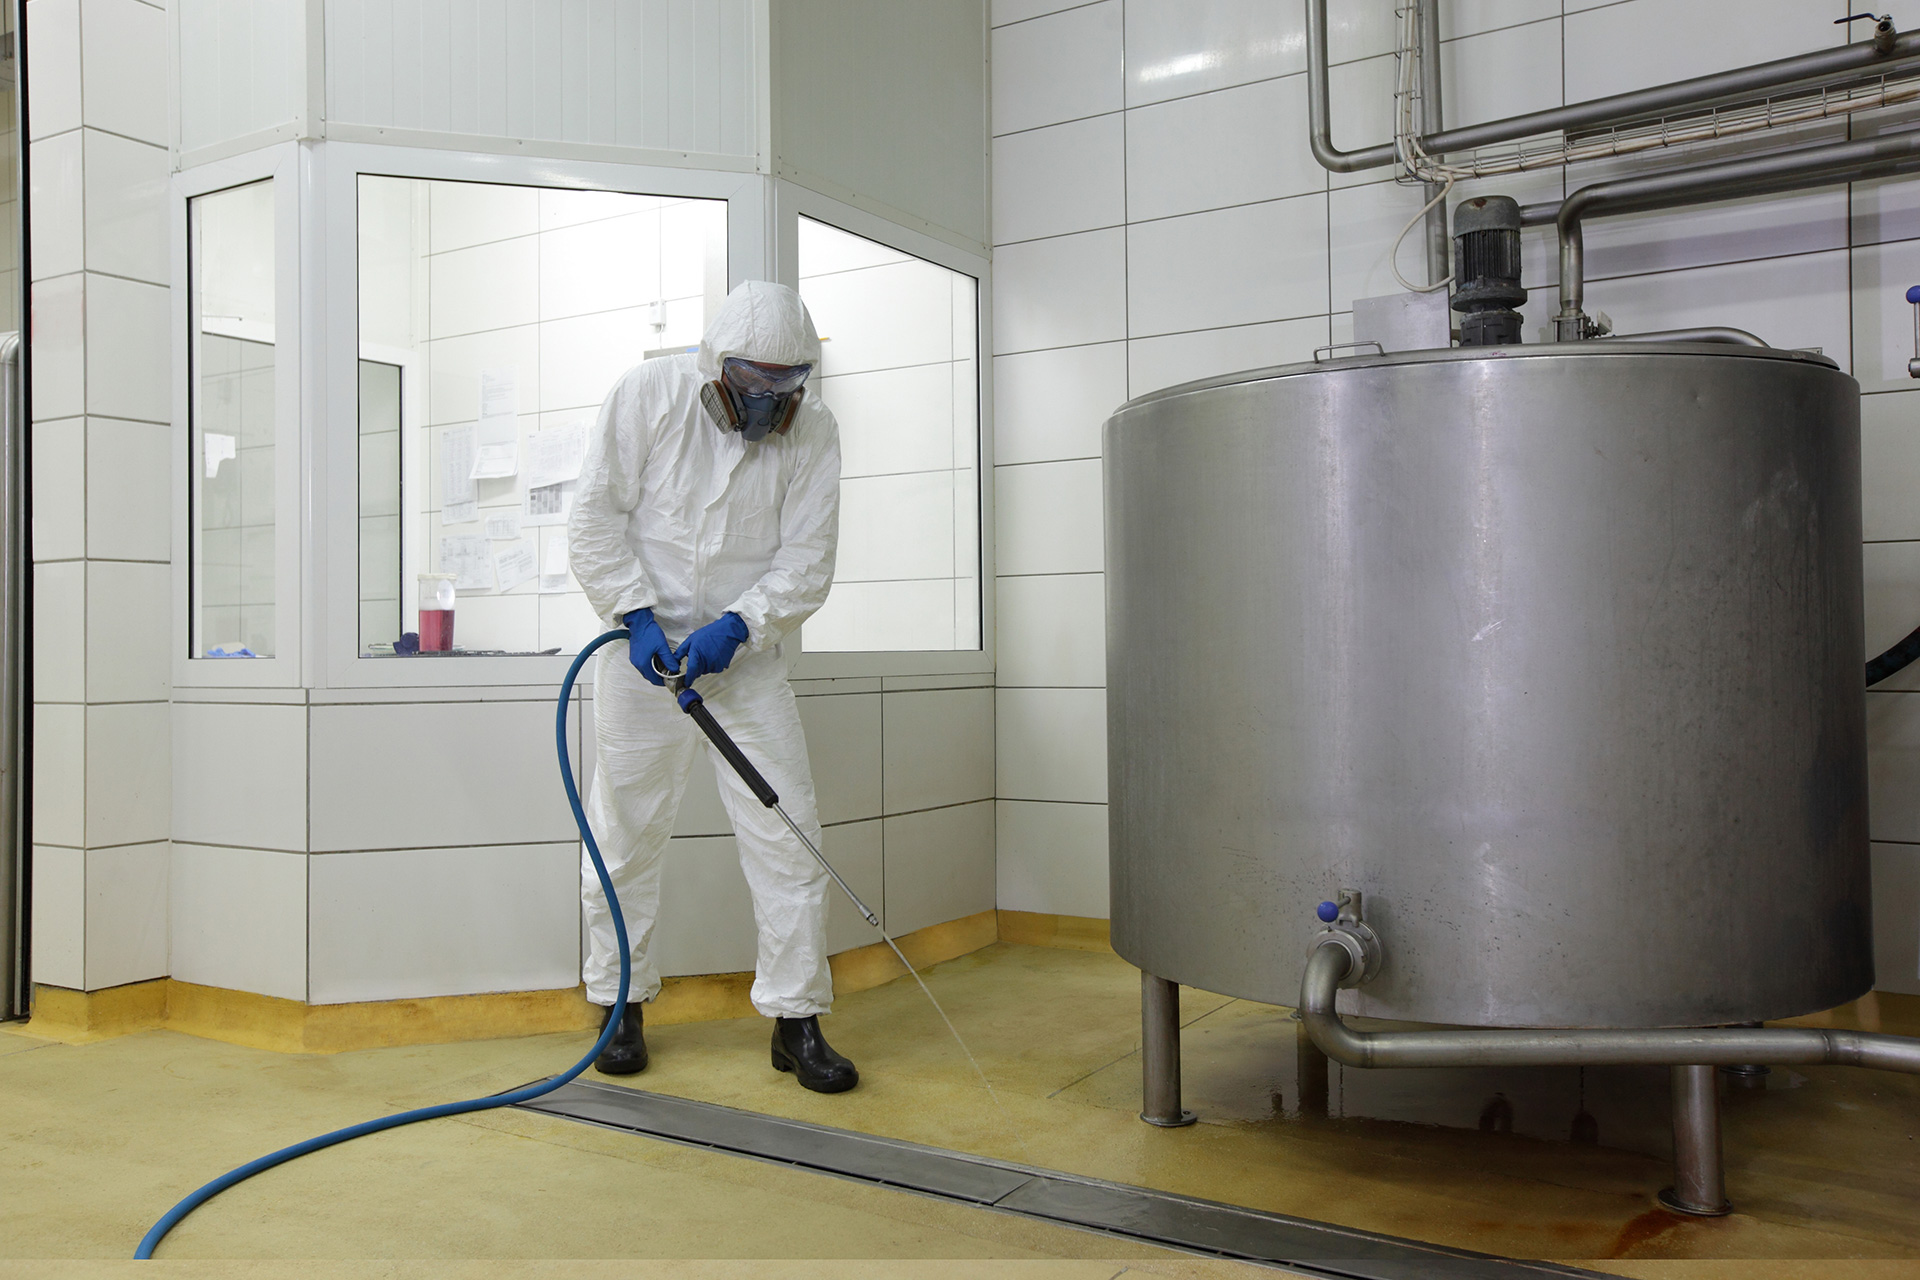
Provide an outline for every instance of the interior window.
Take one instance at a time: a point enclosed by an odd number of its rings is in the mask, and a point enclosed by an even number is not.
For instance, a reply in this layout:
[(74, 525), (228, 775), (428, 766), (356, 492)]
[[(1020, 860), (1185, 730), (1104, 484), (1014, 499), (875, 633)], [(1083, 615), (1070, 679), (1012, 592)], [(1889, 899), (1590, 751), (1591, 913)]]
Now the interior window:
[(798, 227), (798, 284), (823, 341), (822, 366), (811, 384), (838, 420), (842, 453), (840, 536), (834, 585), (826, 604), (802, 629), (807, 652), (975, 650), (981, 648), (977, 281), (972, 277), (803, 216)]

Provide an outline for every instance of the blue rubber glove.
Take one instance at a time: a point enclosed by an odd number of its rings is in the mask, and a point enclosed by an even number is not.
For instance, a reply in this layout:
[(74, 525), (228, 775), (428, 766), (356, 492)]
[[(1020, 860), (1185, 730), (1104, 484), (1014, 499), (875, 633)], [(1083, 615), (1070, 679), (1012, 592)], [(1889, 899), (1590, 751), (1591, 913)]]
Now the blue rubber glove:
[(685, 661), (684, 678), (689, 686), (702, 675), (717, 674), (728, 668), (739, 645), (749, 638), (748, 628), (738, 614), (730, 612), (690, 634), (673, 654), (675, 661)]
[(653, 670), (651, 659), (657, 656), (663, 666), (670, 670), (676, 668), (678, 664), (662, 630), (654, 620), (650, 609), (643, 608), (628, 613), (624, 619), (630, 632), (628, 652), (631, 663), (653, 685), (665, 687), (662, 677)]

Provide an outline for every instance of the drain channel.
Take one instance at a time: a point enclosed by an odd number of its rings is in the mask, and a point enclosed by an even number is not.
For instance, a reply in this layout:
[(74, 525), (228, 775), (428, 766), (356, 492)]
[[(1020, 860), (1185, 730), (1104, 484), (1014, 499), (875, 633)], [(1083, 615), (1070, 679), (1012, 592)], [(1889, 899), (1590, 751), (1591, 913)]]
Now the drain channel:
[(521, 1108), (654, 1138), (734, 1154), (1204, 1255), (1288, 1267), (1300, 1274), (1355, 1280), (1424, 1280), (1433, 1276), (1471, 1280), (1535, 1280), (1539, 1277), (1598, 1277), (1598, 1273), (1546, 1262), (1504, 1259), (1148, 1189), (626, 1088), (577, 1080)]

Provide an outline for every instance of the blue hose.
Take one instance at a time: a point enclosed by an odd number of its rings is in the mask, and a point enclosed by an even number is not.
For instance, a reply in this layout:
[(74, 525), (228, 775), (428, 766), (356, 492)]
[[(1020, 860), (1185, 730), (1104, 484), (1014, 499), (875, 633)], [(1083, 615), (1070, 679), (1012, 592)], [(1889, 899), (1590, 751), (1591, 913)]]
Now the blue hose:
[(551, 1092), (581, 1074), (603, 1050), (620, 1024), (629, 991), (630, 969), (627, 934), (618, 900), (583, 810), (573, 775), (566, 740), (568, 703), (578, 674), (588, 657), (604, 645), (629, 637), (624, 627), (602, 634), (585, 647), (574, 660), (561, 687), (556, 722), (556, 739), (560, 768), (569, 804), (608, 903), (616, 932), (620, 966), (619, 986), (611, 1016), (596, 1042), (577, 1063), (560, 1075), (512, 1092), (419, 1108), (379, 1118), (330, 1132), (267, 1154), (230, 1171), (198, 1188), (163, 1215), (143, 1237), (133, 1257), (147, 1260), (169, 1231), (200, 1205), (233, 1186), (261, 1172), (313, 1152), (360, 1137), (421, 1121), (516, 1105)]

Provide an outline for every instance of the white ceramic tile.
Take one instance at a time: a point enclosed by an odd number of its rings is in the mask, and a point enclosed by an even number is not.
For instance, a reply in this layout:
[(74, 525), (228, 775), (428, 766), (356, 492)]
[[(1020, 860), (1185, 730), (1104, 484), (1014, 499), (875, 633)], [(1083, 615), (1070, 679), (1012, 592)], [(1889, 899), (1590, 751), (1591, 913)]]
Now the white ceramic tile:
[(997, 135), (1117, 110), (1122, 106), (1122, 4), (1117, 0), (1108, 0), (991, 32), (991, 72), (992, 130)]
[(1105, 804), (1071, 804), (1000, 800), (997, 805), (997, 906), (1004, 909), (1102, 919), (1109, 916), (1108, 815)]
[(87, 277), (86, 333), (87, 337), (86, 402), (89, 413), (159, 423), (171, 419), (171, 317), (167, 288), (88, 272)]
[(968, 622), (956, 610), (956, 594), (978, 591), (972, 578), (935, 578), (912, 581), (876, 582), (838, 581), (821, 609), (803, 627), (803, 646), (810, 652), (870, 652), (943, 650), (978, 647), (978, 619)]
[(86, 470), (84, 419), (77, 417), (33, 423), (33, 458), (31, 479), (33, 496), (32, 527), (32, 553), (37, 562), (85, 556)]
[(1450, 0), (1440, 6), (1440, 32), (1443, 42), (1502, 27), (1559, 18), (1562, 10), (1558, 0)]
[(170, 705), (162, 702), (95, 705), (86, 707), (86, 832), (88, 846), (122, 845), (168, 839), (171, 828), (171, 758), (165, 747), (170, 737)]
[[(180, 702), (173, 706), (172, 731), (174, 837), (189, 842), (297, 852), (306, 847), (307, 756), (306, 708), (300, 706)], [(369, 738), (368, 743), (398, 740)]]
[(1870, 691), (1866, 694), (1871, 836), (1876, 840), (1920, 843), (1920, 693)]
[(169, 223), (168, 186), (169, 159), (166, 149), (94, 130), (85, 130), (85, 247), (87, 268), (164, 285), (168, 282), (169, 260), (167, 239)]
[(533, 187), (456, 182), (434, 182), (428, 191), (429, 250), (437, 253), (512, 237), (533, 235), (540, 229), (539, 190)]
[(884, 807), (891, 814), (990, 798), (994, 793), (994, 712), (991, 688), (885, 693), (884, 698)]
[(842, 823), (878, 816), (882, 811), (881, 694), (806, 697), (798, 700), (821, 822)]
[(316, 855), (309, 860), (309, 1000), (315, 1004), (513, 991), (573, 988), (579, 980), (578, 844), (568, 843)]
[(91, 850), (86, 854), (86, 981), (90, 991), (169, 975), (169, 845), (160, 843)]
[[(541, 241), (533, 237), (523, 237), (434, 254), (428, 259), (430, 337), (438, 338), (536, 323), (540, 318)], [(522, 411), (534, 406), (522, 403)]]
[[(540, 598), (540, 633), (539, 648), (544, 649), (559, 647), (564, 652), (575, 652), (595, 636), (608, 628), (595, 614), (581, 592), (570, 591), (563, 594), (543, 594)], [(548, 539), (564, 535), (564, 530), (549, 530)]]
[(1327, 196), (1316, 194), (1129, 226), (1127, 288), (1129, 337), (1298, 317), (1327, 312)]
[[(1188, 0), (1130, 0), (1126, 7), (1126, 100), (1129, 107), (1305, 71), (1304, 6), (1263, 0), (1212, 0), (1200, 5)], [(1340, 30), (1347, 10), (1366, 6), (1335, 5), (1334, 27)]]
[[(1920, 541), (1867, 543), (1863, 549), (1865, 640), (1863, 660), (1871, 659), (1891, 647), (1920, 626)], [(1920, 689), (1920, 669), (1910, 666), (1872, 687), (1882, 691)]]
[(1087, 0), (990, 0), (990, 22), (993, 27), (1030, 19), (1073, 7), (1087, 2)]
[(1735, 7), (1722, 0), (1630, 0), (1626, 3), (1569, 13), (1564, 20), (1566, 101), (1570, 103), (1703, 75), (1845, 43), (1845, 30), (1832, 24), (1841, 13), (1833, 6), (1797, 0), (1744, 0)]
[[(29, 192), (33, 218), (31, 249), (32, 277), (37, 280), (81, 270), (84, 266), (82, 132), (75, 129), (30, 144)], [(36, 83), (40, 69), (36, 64)]]
[[(1393, 142), (1396, 60), (1389, 54), (1333, 66), (1329, 75), (1329, 110), (1331, 142), (1336, 149), (1349, 152)], [(1338, 187), (1390, 180), (1393, 170), (1390, 166), (1345, 173), (1329, 173), (1329, 185)]]
[(1128, 399), (1126, 344), (1109, 343), (998, 356), (994, 360), (994, 457), (997, 465), (1094, 457), (1101, 455), (1101, 429), (1106, 419)]
[[(1626, 333), (1703, 325), (1730, 325), (1752, 331), (1774, 346), (1794, 348), (1819, 347), (1845, 371), (1848, 365), (1847, 254), (1839, 251), (1593, 282), (1586, 290), (1586, 311), (1603, 311), (1611, 317), (1616, 332)], [(1545, 304), (1550, 295), (1543, 289), (1530, 300), (1529, 307)]]
[(31, 907), (31, 976), (35, 983), (76, 990), (85, 990), (85, 854), (81, 849), (35, 845), (32, 854), (33, 889)]
[(1846, 247), (1847, 239), (1847, 193), (1842, 187), (1594, 220), (1583, 228), (1587, 280)]
[(37, 564), (33, 569), (33, 696), (36, 704), (55, 702), (74, 703), (85, 701), (86, 621), (86, 565), (78, 561)]
[(739, 865), (735, 841), (731, 836), (672, 838), (663, 857), (660, 908), (651, 945), (654, 962), (664, 976), (749, 972), (755, 967), (756, 933), (750, 893)]
[(836, 375), (950, 360), (953, 346), (951, 271), (915, 258), (871, 267), (810, 277), (802, 286), (801, 294), (823, 340), (822, 373)]
[(29, 351), (33, 383), (32, 412), (36, 420), (72, 417), (86, 411), (86, 340), (84, 276), (75, 274), (34, 283), (31, 288), (31, 333)]
[(28, 59), (34, 69), (28, 86), (30, 135), (37, 139), (79, 128), (81, 121), (81, 58), (79, 0), (32, 0), (27, 22)]
[(938, 577), (951, 574), (954, 554), (953, 480), (951, 472), (925, 472), (906, 475), (847, 478), (841, 482), (838, 549), (835, 570), (837, 579), (848, 582)]
[(1302, 319), (1202, 330), (1131, 341), (1128, 345), (1129, 391), (1134, 396), (1214, 375), (1311, 360), (1314, 351), (1330, 342), (1327, 318), (1316, 316)]
[(38, 705), (33, 713), (32, 840), (37, 845), (59, 845), (77, 848), (86, 844), (84, 803), (85, 791), (85, 709), (77, 704)]
[(91, 622), (85, 637), (87, 698), (89, 702), (166, 701), (171, 685), (172, 635), (172, 570), (171, 565), (98, 560), (87, 564), (87, 616)]
[[(810, 382), (808, 395), (819, 394), (839, 425), (842, 478), (849, 478), (954, 467), (954, 365), (935, 363), (820, 378)], [(963, 466), (970, 458), (958, 459)]]
[(1126, 207), (1129, 218), (1136, 221), (1274, 199), (1325, 189), (1327, 172), (1311, 157), (1305, 126), (1305, 77), (1290, 76), (1136, 109), (1128, 113), (1126, 136)]
[[(1328, 5), (1328, 53), (1330, 63), (1337, 65), (1360, 59), (1391, 54), (1398, 45), (1401, 28), (1397, 5), (1334, 3)], [(1301, 65), (1304, 69), (1304, 19), (1301, 19)]]
[(1004, 799), (1104, 802), (1107, 796), (1106, 693), (1104, 689), (1024, 689), (997, 690), (996, 742), (997, 796)]
[(1126, 157), (1124, 150), (1130, 127), (1119, 112), (1016, 134), (995, 140), (992, 146), (992, 238), (997, 245), (1121, 224), (1127, 216)]
[(168, 145), (169, 102), (168, 98), (170, 37), (164, 11), (135, 0), (87, 0), (81, 10), (82, 90), (82, 119), (85, 124), (163, 147)]
[(884, 819), (886, 919), (889, 932), (901, 934), (995, 908), (995, 870), (994, 801), (984, 801)]
[(1861, 397), (1862, 462), (1864, 535), (1869, 541), (1920, 539), (1920, 385), (1911, 393), (1883, 393)]
[(1000, 574), (1048, 574), (1098, 571), (1103, 568), (1102, 467), (1098, 459), (997, 467), (995, 472), (996, 566)]
[(1914, 307), (1905, 300), (1906, 289), (1920, 282), (1920, 240), (1861, 246), (1852, 251), (1852, 371), (1864, 391), (1907, 391), (1918, 385), (1908, 372), (1908, 362), (1915, 357)]
[[(1354, 300), (1400, 293), (1405, 291), (1394, 275), (1390, 258), (1396, 238), (1427, 201), (1422, 188), (1387, 182), (1332, 190), (1329, 194), (1331, 304), (1335, 311), (1350, 311)], [(1399, 243), (1398, 270), (1410, 281), (1420, 283), (1427, 279), (1422, 228), (1416, 225)]]
[(482, 371), (513, 370), (521, 412), (532, 412), (539, 409), (541, 338), (555, 339), (554, 330), (528, 324), (518, 328), (494, 331), (434, 341), (427, 346), (428, 422), (434, 424), (473, 422), (478, 416), (479, 377)]
[(307, 857), (303, 854), (175, 843), (172, 847), (170, 898), (170, 974), (180, 981), (301, 1001), (307, 1001)]
[[(570, 409), (597, 409), (625, 371), (640, 363), (645, 350), (656, 340), (647, 320), (649, 308), (635, 308), (598, 315), (550, 322), (540, 327), (540, 408), (547, 411)], [(522, 391), (522, 407), (531, 407), (526, 391)]]
[[(887, 914), (884, 889), (882, 821), (877, 819), (829, 827), (823, 834), (823, 853), (856, 894), (881, 917), (882, 925), (892, 931)], [(828, 887), (827, 943), (829, 955), (882, 942), (879, 935), (865, 920), (837, 887)]]
[(1001, 247), (994, 255), (993, 331), (996, 354), (1117, 340), (1126, 336), (1126, 231), (1116, 228)]
[(1908, 994), (1920, 994), (1920, 847), (1891, 844), (1872, 845), (1873, 926), (1875, 950), (1875, 989)]
[[(563, 794), (553, 781), (553, 708), (540, 701), (322, 706), (311, 710), (311, 848), (317, 851), (445, 847), (573, 840), (577, 833)], [(391, 744), (391, 750), (369, 750), (369, 744)]]
[(170, 557), (171, 515), (171, 426), (96, 417), (86, 421), (86, 520), (87, 554), (99, 558), (166, 562)]
[(1539, 22), (1504, 28), (1443, 43), (1441, 60), (1445, 125), (1449, 127), (1461, 127), (1561, 106), (1561, 30), (1558, 22)]
[[(1851, 241), (1856, 245), (1920, 237), (1920, 179), (1909, 174), (1851, 184)], [(1858, 136), (1868, 136), (1869, 130), (1862, 127)]]
[(996, 585), (997, 661), (996, 684), (1001, 687), (1105, 686), (1105, 615), (1104, 574), (1074, 574), (998, 578)]
[(662, 297), (660, 271), (662, 253), (658, 213), (650, 211), (602, 219), (544, 233), (538, 238), (539, 307), (542, 320), (588, 314), (651, 303)]

